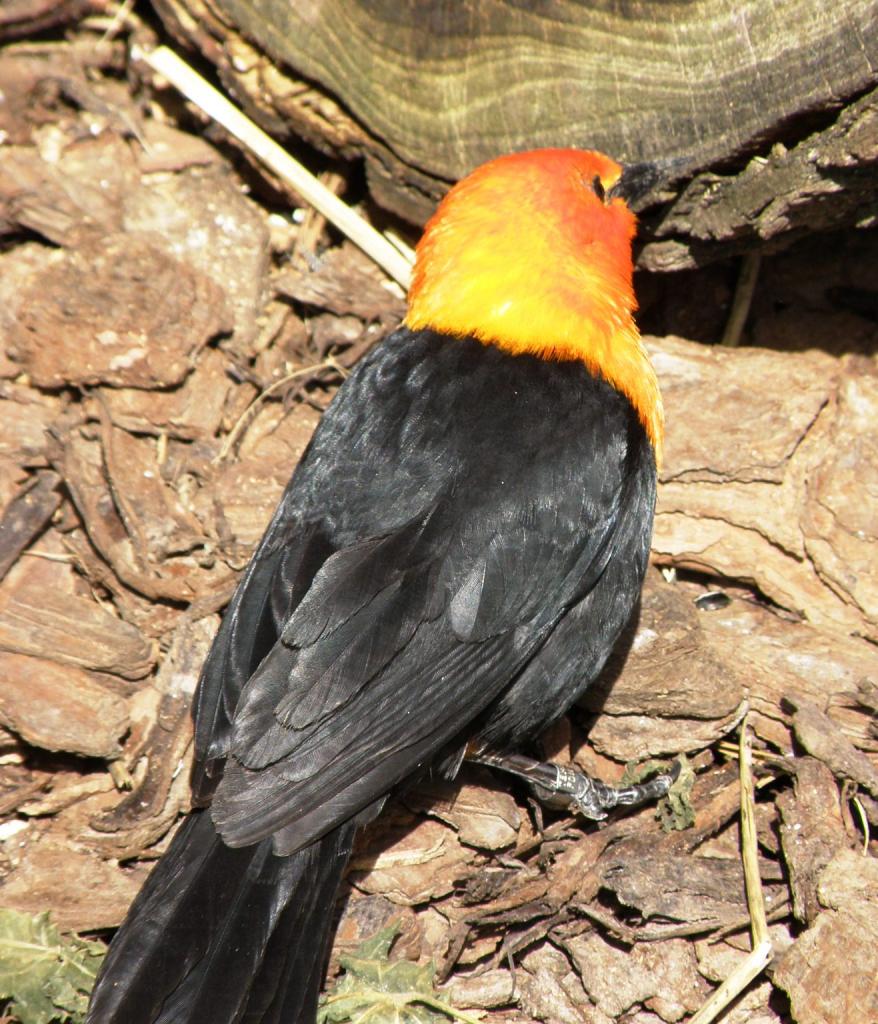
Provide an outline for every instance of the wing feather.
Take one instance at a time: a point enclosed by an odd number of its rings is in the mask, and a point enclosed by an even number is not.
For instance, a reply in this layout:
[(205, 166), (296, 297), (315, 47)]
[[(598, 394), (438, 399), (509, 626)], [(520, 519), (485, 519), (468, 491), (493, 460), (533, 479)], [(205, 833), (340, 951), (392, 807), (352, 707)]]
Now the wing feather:
[[(227, 843), (238, 847), (272, 835), (278, 854), (298, 849), (382, 798), (395, 785), (433, 760), (511, 687), (565, 615), (601, 579), (624, 513), (627, 440), (633, 414), (622, 398), (579, 366), (509, 357), (477, 342), (455, 341), (402, 331), (360, 364), (324, 417), (235, 599), (208, 665), (198, 708), (199, 755), (227, 759), (214, 799), (212, 816)], [(509, 397), (527, 394), (521, 409)]]

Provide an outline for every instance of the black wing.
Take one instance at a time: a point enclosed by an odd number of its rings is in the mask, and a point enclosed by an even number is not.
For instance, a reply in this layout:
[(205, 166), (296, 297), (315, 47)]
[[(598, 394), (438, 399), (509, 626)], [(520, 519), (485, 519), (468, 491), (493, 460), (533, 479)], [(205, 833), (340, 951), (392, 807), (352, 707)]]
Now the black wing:
[(509, 356), (479, 343), (402, 330), (361, 363), (324, 417), (243, 580), (204, 671), (197, 704), (196, 731), (203, 792), (208, 791), (210, 762), (225, 759), (224, 776), (215, 793), (213, 818), (229, 845), (243, 845), (274, 834), (277, 852), (290, 853), (365, 808), (459, 737), (527, 665), (568, 609), (593, 588), (612, 554), (618, 526), (624, 517), (631, 411), (624, 399), (577, 364)]

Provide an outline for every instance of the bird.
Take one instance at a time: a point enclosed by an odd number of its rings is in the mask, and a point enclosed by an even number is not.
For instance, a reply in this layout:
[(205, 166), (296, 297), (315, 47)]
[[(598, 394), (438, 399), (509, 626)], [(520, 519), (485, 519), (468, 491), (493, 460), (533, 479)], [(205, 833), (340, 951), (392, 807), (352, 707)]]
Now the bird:
[(358, 829), (375, 817), (387, 799), (430, 773), (452, 778), (467, 757), (531, 777), (599, 819), (614, 802), (632, 802), (667, 786), (617, 791), (572, 769), (542, 764), (521, 751), (570, 708), (596, 678), (637, 606), (648, 559), (664, 424), (658, 381), (635, 324), (632, 247), (637, 221), (630, 205), (645, 176), (594, 150), (554, 149), (506, 153), (477, 168), (446, 192), (418, 242), (405, 319), (356, 364), (321, 419), (235, 592), (204, 664), (194, 701), (193, 805), (112, 941), (90, 1002), (89, 1024), (313, 1024), (331, 935), (334, 904)]

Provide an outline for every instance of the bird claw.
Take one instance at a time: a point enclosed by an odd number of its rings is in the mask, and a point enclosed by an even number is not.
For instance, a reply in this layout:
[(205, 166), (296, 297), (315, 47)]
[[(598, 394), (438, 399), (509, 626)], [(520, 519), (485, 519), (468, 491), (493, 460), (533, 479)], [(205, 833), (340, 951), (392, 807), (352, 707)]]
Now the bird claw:
[(604, 820), (609, 810), (620, 805), (631, 806), (658, 799), (666, 795), (680, 774), (680, 766), (677, 762), (669, 773), (656, 776), (648, 782), (621, 787), (612, 786), (591, 777), (579, 769), (571, 766), (536, 761), (519, 754), (501, 755), (481, 751), (467, 758), (512, 773), (524, 779), (530, 784), (541, 801), (549, 804), (558, 803), (558, 798), (590, 820)]
[(666, 795), (679, 775), (680, 765), (676, 764), (670, 773), (658, 775), (648, 782), (621, 787), (612, 786), (590, 776), (578, 769), (567, 766), (554, 765), (556, 776), (555, 785), (548, 789), (551, 793), (566, 797), (571, 805), (583, 816), (592, 820), (604, 820), (608, 811), (619, 805), (631, 806), (658, 799)]

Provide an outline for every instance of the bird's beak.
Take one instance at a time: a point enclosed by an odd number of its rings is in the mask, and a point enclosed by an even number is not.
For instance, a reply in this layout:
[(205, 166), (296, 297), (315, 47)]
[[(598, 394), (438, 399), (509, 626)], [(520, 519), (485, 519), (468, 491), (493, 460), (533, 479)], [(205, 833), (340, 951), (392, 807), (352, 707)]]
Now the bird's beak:
[(624, 165), (620, 177), (608, 192), (608, 198), (621, 197), (634, 211), (648, 205), (643, 201), (654, 191), (669, 184), (684, 175), (688, 160), (677, 158), (652, 162), (643, 162)]

